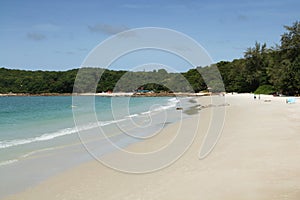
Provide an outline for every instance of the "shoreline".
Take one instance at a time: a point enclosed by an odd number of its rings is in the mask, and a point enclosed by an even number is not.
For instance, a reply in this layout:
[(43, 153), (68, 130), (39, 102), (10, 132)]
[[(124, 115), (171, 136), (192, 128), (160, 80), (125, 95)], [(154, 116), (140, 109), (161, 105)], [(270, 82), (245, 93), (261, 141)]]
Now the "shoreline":
[(268, 95), (264, 94), (244, 93), (219, 93), (203, 92), (195, 93), (179, 92), (169, 93), (165, 92), (155, 93), (143, 93), (123, 92), (117, 92), (113, 93), (41, 93), (37, 94), (23, 93), (0, 93), (0, 97), (16, 97), (37, 96), (93, 96), (114, 97), (177, 97), (175, 96), (182, 97), (199, 97), (210, 96), (227, 95), (231, 96), (232, 95), (254, 95), (258, 96), (258, 95), (267, 97), (282, 98), (290, 98), (288, 97), (300, 98), (299, 96), (284, 96), (286, 95), (278, 96)]
[[(40, 145), (47, 145), (41, 149), (30, 151), (20, 155), (16, 158), (7, 160), (4, 162), (0, 163), (0, 173), (3, 173), (2, 182), (0, 185), (0, 200), (5, 195), (22, 191), (30, 186), (31, 187), (36, 185), (42, 181), (57, 174), (69, 169), (77, 166), (82, 162), (79, 160), (84, 160), (85, 163), (87, 159), (92, 160), (89, 155), (85, 155), (86, 151), (81, 143), (82, 140), (85, 140), (92, 144), (94, 148), (104, 152), (110, 151), (105, 144), (98, 147), (96, 147), (93, 143), (101, 142), (101, 138), (96, 138), (96, 142), (93, 142), (96, 136), (97, 128), (94, 128), (84, 131), (85, 136), (87, 134), (86, 138), (80, 137), (80, 141), (77, 133), (73, 134), (68, 134), (45, 141), (48, 142)], [(110, 131), (108, 134), (122, 146), (137, 142), (133, 139), (128, 139), (121, 136), (120, 131), (115, 126), (114, 122), (107, 124), (106, 122), (101, 129), (108, 131)], [(168, 113), (172, 113), (168, 119), (167, 126), (181, 119), (176, 118), (178, 112), (175, 106), (167, 110)], [(160, 123), (161, 120), (155, 120), (153, 117), (154, 126), (148, 127), (146, 131), (142, 134), (152, 134), (156, 128)], [(32, 146), (38, 146), (41, 144), (35, 142), (33, 143), (25, 144), (24, 148), (28, 150)], [(187, 100), (183, 100), (185, 107), (188, 107), (192, 103)], [(23, 146), (13, 146), (12, 149), (7, 149), (7, 152), (14, 151), (14, 148), (23, 148)], [(174, 100), (168, 101), (174, 98), (169, 98), (165, 105), (174, 104)], [(137, 130), (133, 129), (128, 126), (132, 132), (130, 134), (137, 134)], [(31, 168), (30, 165), (33, 165), (35, 169), (39, 169), (36, 174)], [(123, 118), (127, 120), (138, 115), (133, 115)], [(144, 116), (151, 115), (146, 113), (141, 112), (140, 115)], [(45, 156), (51, 161), (43, 160)], [(75, 148), (77, 152), (76, 154), (72, 153)], [(15, 173), (10, 169), (15, 169), (17, 173)], [(50, 173), (46, 172), (49, 166)], [(72, 163), (70, 164), (64, 164), (64, 162)], [(33, 178), (34, 180), (30, 177), (34, 177), (36, 176), (39, 178)], [(56, 160), (53, 164), (51, 160)], [(63, 155), (67, 156), (64, 160)], [(59, 146), (55, 146), (55, 144), (60, 144)], [(8, 188), (6, 190), (2, 189), (6, 187)], [(122, 125), (126, 125), (126, 123), (122, 123)], [(3, 152), (6, 152), (5, 148)], [(55, 165), (61, 165), (56, 167)], [(54, 174), (50, 172), (54, 171)], [(24, 171), (23, 169), (28, 169)], [(52, 168), (56, 169), (52, 170)], [(12, 186), (16, 185), (16, 187)]]
[(42, 93), (38, 94), (22, 93), (2, 93), (1, 92), (0, 97), (9, 97), (13, 96), (17, 97), (32, 96), (94, 96), (113, 97), (172, 97), (177, 96), (181, 97), (188, 96), (188, 97), (193, 96), (209, 96), (213, 94), (209, 93), (180, 93), (182, 92), (172, 93), (163, 92), (159, 93), (143, 93), (123, 92), (117, 92), (115, 93)]
[[(202, 160), (198, 159), (199, 148), (208, 128), (212, 107), (200, 110), (201, 116), (199, 123), (200, 128), (192, 145), (184, 155), (172, 165), (156, 172), (138, 175), (121, 173), (104, 166), (95, 160), (80, 165), (58, 175), (50, 178), (40, 184), (20, 193), (6, 198), (11, 200), (16, 199), (103, 199), (197, 199), (201, 198), (208, 199), (257, 199), (261, 200), (274, 199), (300, 199), (300, 182), (299, 177), (300, 167), (299, 163), (300, 159), (299, 141), (300, 103), (298, 99), (295, 104), (286, 104), (283, 98), (262, 95), (260, 100), (254, 100), (252, 94), (243, 94), (241, 95), (226, 95), (227, 113), (221, 137), (215, 148), (208, 157)], [(143, 152), (159, 148), (166, 144), (181, 123), (173, 123), (162, 129), (163, 134), (158, 135), (154, 140), (141, 142), (130, 145), (126, 150), (136, 152)], [(187, 131), (195, 125), (195, 116), (192, 115), (181, 124)], [(209, 98), (197, 98), (198, 103), (202, 105), (209, 105)], [(111, 153), (105, 156), (115, 159), (121, 159), (117, 153)]]
[(2, 93), (1, 92), (0, 97), (18, 97), (33, 96), (72, 96), (72, 93), (42, 93), (38, 94), (22, 93)]

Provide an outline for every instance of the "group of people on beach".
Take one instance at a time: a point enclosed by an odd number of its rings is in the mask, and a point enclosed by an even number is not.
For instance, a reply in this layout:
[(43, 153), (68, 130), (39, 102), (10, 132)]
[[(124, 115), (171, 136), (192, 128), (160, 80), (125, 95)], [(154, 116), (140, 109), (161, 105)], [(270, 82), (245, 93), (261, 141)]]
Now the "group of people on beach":
[[(256, 100), (256, 98), (257, 98), (255, 94), (254, 95), (254, 100)], [(258, 98), (260, 101), (260, 95), (259, 93)]]

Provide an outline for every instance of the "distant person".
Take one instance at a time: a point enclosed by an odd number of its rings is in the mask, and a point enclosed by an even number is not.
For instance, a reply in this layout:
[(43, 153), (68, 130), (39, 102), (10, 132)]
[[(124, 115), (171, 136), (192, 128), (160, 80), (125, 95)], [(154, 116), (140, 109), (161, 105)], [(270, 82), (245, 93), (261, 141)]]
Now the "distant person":
[(256, 99), (256, 95), (254, 95), (254, 101)]
[(260, 95), (259, 93), (258, 99), (260, 100)]

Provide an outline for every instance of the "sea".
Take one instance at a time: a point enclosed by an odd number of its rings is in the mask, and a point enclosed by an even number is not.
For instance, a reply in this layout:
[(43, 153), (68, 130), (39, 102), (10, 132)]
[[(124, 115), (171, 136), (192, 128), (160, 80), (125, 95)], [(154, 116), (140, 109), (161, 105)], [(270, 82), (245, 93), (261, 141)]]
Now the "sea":
[(108, 97), (89, 95), (91, 96), (14, 96), (0, 97), (0, 175), (1, 179), (0, 186), (0, 198), (23, 190), (41, 182), (49, 177), (59, 173), (84, 162), (90, 161), (95, 158), (87, 151), (85, 144), (89, 143), (89, 147), (96, 149), (100, 156), (113, 151), (111, 147), (106, 145), (105, 138), (110, 137), (121, 149), (133, 143), (146, 139), (166, 126), (190, 116), (184, 114), (178, 107), (193, 107), (195, 102), (186, 97)]

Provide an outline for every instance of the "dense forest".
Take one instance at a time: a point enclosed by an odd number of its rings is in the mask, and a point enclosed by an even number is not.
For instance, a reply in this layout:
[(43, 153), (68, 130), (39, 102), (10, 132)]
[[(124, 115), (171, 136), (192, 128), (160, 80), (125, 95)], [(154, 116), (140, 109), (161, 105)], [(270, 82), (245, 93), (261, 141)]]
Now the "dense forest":
[[(118, 71), (90, 68), (81, 69), (81, 74), (85, 74), (77, 79), (77, 84), (73, 87), (77, 75), (78, 69), (56, 72), (58, 71), (34, 71), (16, 70), (0, 68), (0, 93), (28, 93), (32, 94), (47, 93), (72, 93), (73, 91), (80, 92), (86, 92), (89, 88), (90, 80), (92, 76), (97, 84), (96, 92), (116, 91), (131, 92), (136, 89), (140, 88), (157, 92), (162, 91), (185, 92), (197, 92), (209, 89), (214, 92), (218, 92), (222, 86), (218, 81), (213, 81), (219, 79), (214, 71), (218, 68), (222, 77), (225, 88), (227, 92), (253, 92), (265, 94), (278, 93), (289, 95), (299, 95), (300, 89), (300, 22), (297, 21), (290, 26), (285, 26), (286, 32), (282, 34), (280, 44), (275, 47), (267, 48), (267, 45), (256, 42), (254, 46), (245, 50), (243, 58), (234, 60), (232, 62), (224, 61), (219, 62), (210, 66), (194, 68), (182, 73), (168, 73), (165, 69), (154, 70), (150, 72), (144, 72)], [(211, 80), (208, 84), (207, 80)]]

